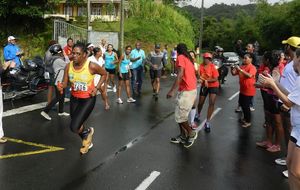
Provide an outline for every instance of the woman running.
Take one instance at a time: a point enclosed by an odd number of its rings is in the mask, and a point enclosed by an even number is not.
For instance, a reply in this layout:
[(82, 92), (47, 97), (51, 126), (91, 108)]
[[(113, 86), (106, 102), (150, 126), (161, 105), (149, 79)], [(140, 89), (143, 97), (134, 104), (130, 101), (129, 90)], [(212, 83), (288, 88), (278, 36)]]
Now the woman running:
[[(71, 116), (71, 122), (70, 127), (73, 132), (79, 134), (82, 140), (82, 146), (80, 149), (80, 153), (83, 154), (87, 153), (89, 149), (93, 147), (92, 138), (95, 130), (91, 127), (85, 127), (84, 123), (87, 119), (95, 106), (97, 89), (102, 93), (104, 93), (102, 90), (101, 85), (105, 83), (107, 77), (107, 73), (103, 68), (98, 65), (87, 60), (87, 50), (84, 44), (79, 43), (74, 45), (72, 52), (74, 59), (66, 67), (64, 75), (63, 84), (59, 83), (58, 87), (60, 92), (63, 93), (63, 89), (66, 88), (69, 81), (71, 85), (70, 112)], [(94, 77), (95, 73), (101, 75), (101, 78), (99, 82), (95, 88), (94, 81)]]
[(106, 71), (109, 73), (109, 77), (107, 83), (108, 85), (110, 80), (111, 86), (113, 88), (113, 92), (115, 92), (117, 91), (116, 86), (114, 80), (114, 79), (116, 72), (116, 65), (119, 61), (118, 62), (118, 58), (117, 54), (113, 51), (113, 46), (112, 44), (108, 44), (107, 48), (107, 52), (104, 53), (105, 67)]
[(116, 101), (117, 103), (122, 104), (123, 102), (121, 98), (121, 92), (123, 84), (125, 83), (126, 86), (127, 100), (128, 103), (134, 103), (136, 100), (131, 97), (130, 90), (130, 85), (129, 80), (131, 77), (131, 72), (129, 68), (129, 65), (131, 61), (130, 56), (130, 55), (132, 48), (131, 46), (127, 46), (125, 49), (125, 51), (124, 55), (121, 56), (119, 66), (119, 79), (117, 95), (118, 97)]

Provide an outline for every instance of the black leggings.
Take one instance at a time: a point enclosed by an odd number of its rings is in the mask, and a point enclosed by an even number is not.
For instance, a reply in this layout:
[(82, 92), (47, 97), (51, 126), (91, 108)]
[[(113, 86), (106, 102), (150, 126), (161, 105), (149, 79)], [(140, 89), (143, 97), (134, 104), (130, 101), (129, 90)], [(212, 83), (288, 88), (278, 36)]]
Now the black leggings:
[(254, 97), (252, 96), (247, 96), (240, 93), (239, 98), (239, 103), (242, 109), (244, 116), (244, 120), (247, 122), (251, 122), (251, 113), (250, 109), (251, 99)]
[(85, 128), (83, 129), (81, 134), (79, 134), (79, 129), (80, 129), (83, 124), (87, 119), (92, 111), (95, 105), (96, 99), (96, 95), (95, 97), (85, 98), (78, 98), (71, 96), (70, 103), (70, 108), (71, 122), (70, 127), (72, 131), (73, 132), (78, 134), (83, 138), (84, 138), (84, 135), (88, 129)]
[(61, 94), (60, 91), (59, 92), (56, 86), (55, 87), (55, 94), (56, 94), (55, 96), (47, 106), (45, 107), (44, 112), (48, 113), (52, 107), (56, 105), (57, 102), (59, 102), (59, 113), (63, 113), (64, 107), (64, 103), (65, 93)]

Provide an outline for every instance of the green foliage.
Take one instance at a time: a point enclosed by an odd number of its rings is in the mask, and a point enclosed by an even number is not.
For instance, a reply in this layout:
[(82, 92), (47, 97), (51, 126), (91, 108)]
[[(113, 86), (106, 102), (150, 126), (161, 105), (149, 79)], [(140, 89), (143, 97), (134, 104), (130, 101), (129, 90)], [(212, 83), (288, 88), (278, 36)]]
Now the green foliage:
[[(229, 51), (233, 50), (234, 44), (239, 38), (245, 43), (253, 43), (257, 40), (260, 44), (262, 50), (280, 49), (282, 46), (281, 41), (293, 35), (300, 36), (300, 27), (298, 19), (300, 15), (299, 8), (300, 10), (300, 1), (298, 0), (287, 2), (276, 3), (271, 5), (265, 0), (254, 0), (255, 4), (243, 6), (237, 5), (227, 5), (223, 4), (215, 5), (205, 10), (204, 29), (204, 48), (213, 49), (214, 45), (219, 45), (225, 48), (225, 51)], [(200, 9), (189, 7), (183, 8), (189, 11), (198, 22), (200, 21)], [(196, 29), (200, 31), (200, 27)]]

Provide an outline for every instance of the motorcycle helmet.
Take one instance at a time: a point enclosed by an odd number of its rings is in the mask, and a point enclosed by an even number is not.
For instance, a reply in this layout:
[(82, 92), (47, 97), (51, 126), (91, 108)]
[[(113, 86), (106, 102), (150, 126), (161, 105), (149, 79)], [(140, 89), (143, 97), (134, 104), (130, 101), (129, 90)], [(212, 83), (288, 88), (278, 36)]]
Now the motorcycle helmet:
[(213, 57), (211, 53), (207, 52), (203, 54), (203, 58), (206, 59), (204, 58), (212, 59)]
[(63, 50), (62, 49), (61, 45), (57, 44), (55, 44), (51, 46), (49, 50), (52, 55), (56, 55), (57, 54), (62, 53)]

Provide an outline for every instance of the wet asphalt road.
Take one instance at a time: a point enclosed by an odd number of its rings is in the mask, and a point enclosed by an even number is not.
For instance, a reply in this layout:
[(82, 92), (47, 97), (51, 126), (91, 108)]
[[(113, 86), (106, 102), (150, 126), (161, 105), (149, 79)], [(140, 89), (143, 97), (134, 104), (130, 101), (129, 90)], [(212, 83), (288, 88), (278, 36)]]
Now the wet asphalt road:
[[(95, 108), (88, 120), (87, 125), (95, 128), (94, 143), (93, 149), (86, 155), (80, 156), (79, 151), (81, 144), (79, 137), (71, 132), (68, 127), (69, 119), (65, 117), (58, 117), (55, 111), (51, 111), (52, 121), (47, 121), (39, 115), (41, 109), (7, 117), (3, 119), (6, 136), (19, 140), (63, 148), (63, 150), (23, 156), (19, 153), (39, 151), (52, 148), (38, 147), (31, 144), (10, 141), (4, 145), (0, 145), (0, 155), (18, 154), (18, 156), (4, 159), (0, 159), (0, 190), (20, 189), (47, 190), (65, 189), (104, 190), (132, 190), (136, 188), (154, 171), (160, 172), (159, 176), (152, 182), (148, 189), (159, 190), (187, 190), (191, 189), (214, 190), (283, 190), (288, 189), (287, 179), (283, 178), (281, 173), (285, 167), (275, 165), (274, 159), (284, 156), (284, 152), (280, 153), (269, 153), (255, 146), (255, 142), (263, 138), (263, 127), (262, 102), (259, 92), (255, 100), (255, 106), (256, 110), (253, 114), (253, 124), (251, 128), (245, 129), (240, 127), (238, 121), (239, 115), (233, 112), (237, 104), (237, 97), (231, 101), (227, 99), (238, 91), (238, 79), (230, 76), (220, 92), (215, 108), (220, 110), (212, 120), (212, 132), (208, 135), (201, 130), (195, 144), (189, 149), (169, 143), (169, 139), (179, 133), (178, 128), (174, 120), (174, 100), (167, 100), (165, 96), (171, 84), (170, 78), (162, 80), (162, 91), (158, 102), (153, 101), (149, 81), (145, 81), (143, 96), (134, 104), (125, 103), (121, 106), (115, 103), (115, 94), (110, 92), (111, 109), (105, 112), (100, 96)], [(15, 101), (12, 109), (10, 102), (5, 102), (4, 111), (38, 103), (45, 101), (45, 94), (41, 94), (33, 98)], [(200, 118), (205, 119), (206, 104)], [(68, 102), (65, 109), (69, 110)]]

